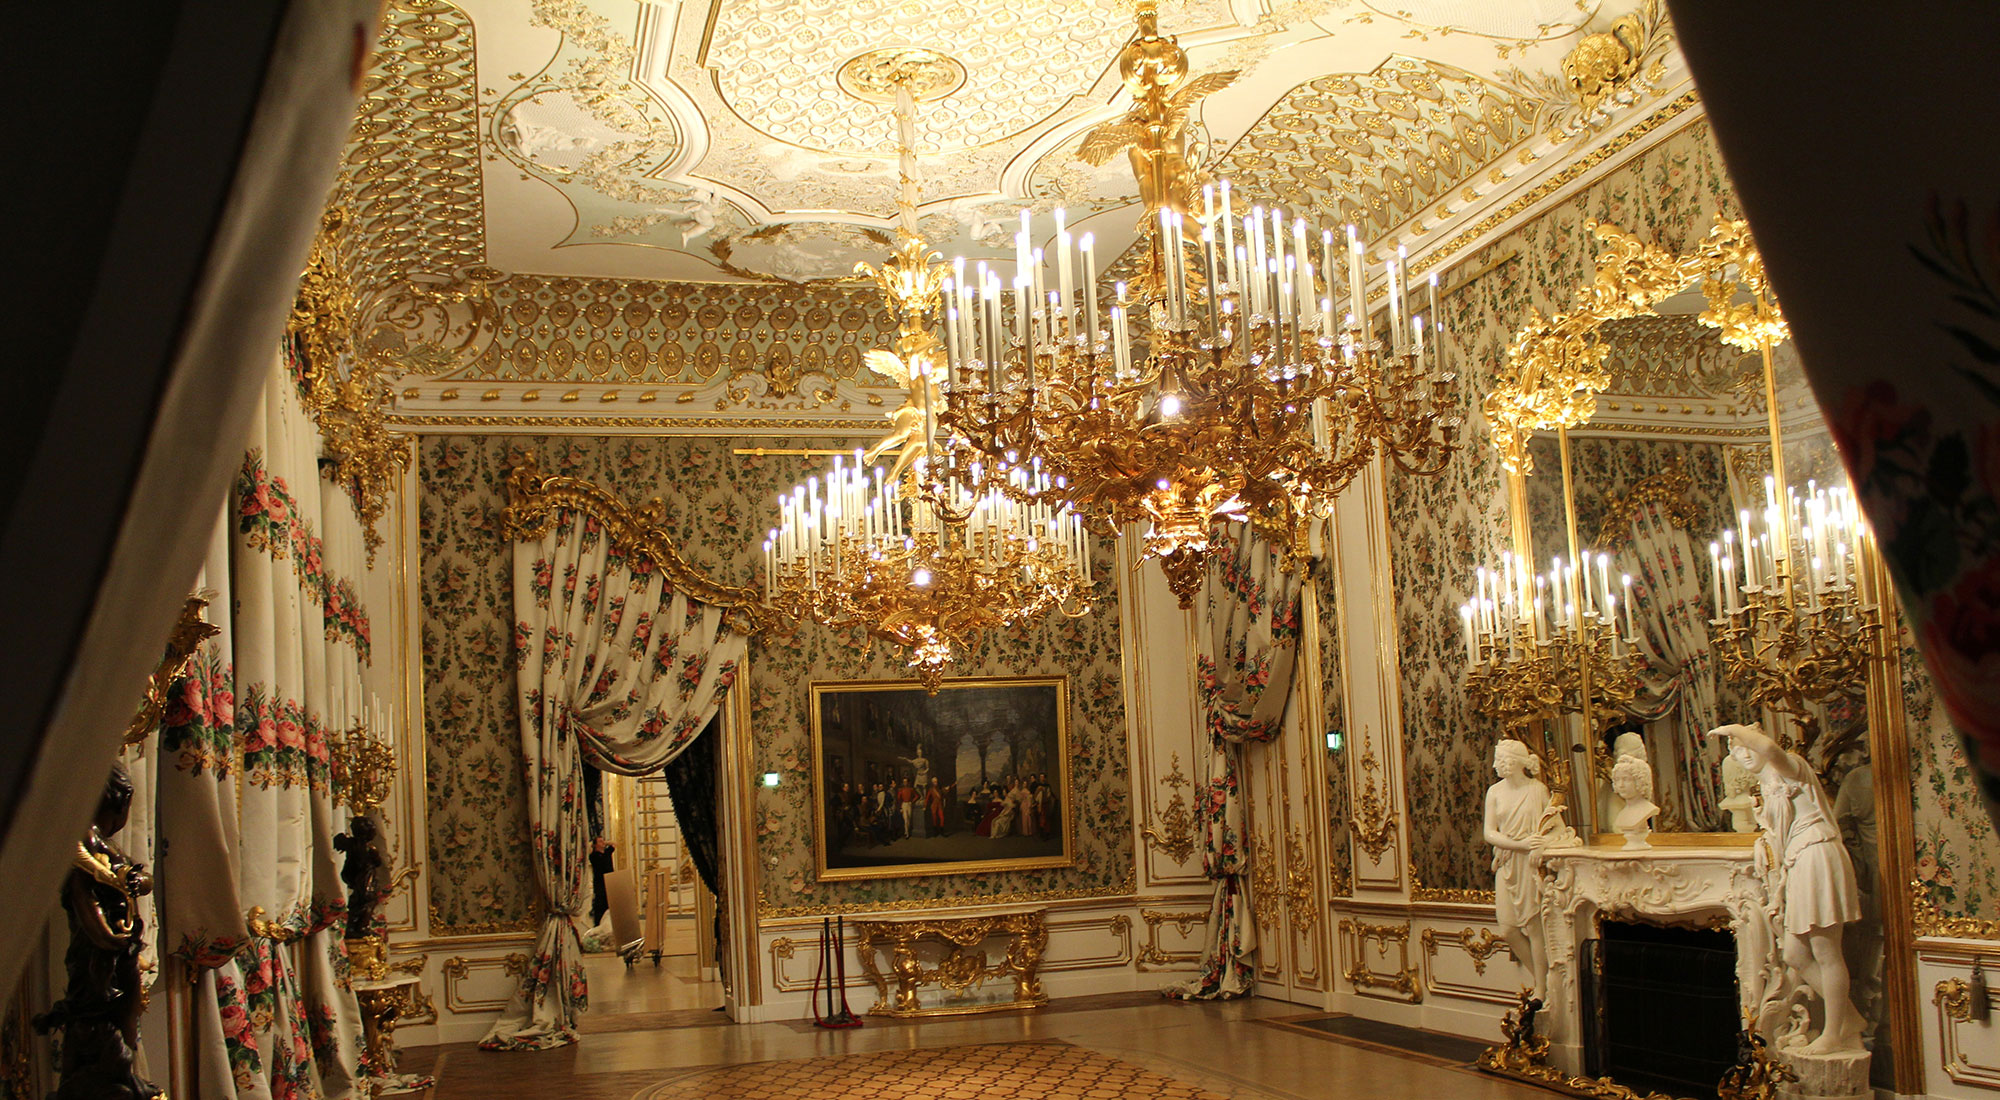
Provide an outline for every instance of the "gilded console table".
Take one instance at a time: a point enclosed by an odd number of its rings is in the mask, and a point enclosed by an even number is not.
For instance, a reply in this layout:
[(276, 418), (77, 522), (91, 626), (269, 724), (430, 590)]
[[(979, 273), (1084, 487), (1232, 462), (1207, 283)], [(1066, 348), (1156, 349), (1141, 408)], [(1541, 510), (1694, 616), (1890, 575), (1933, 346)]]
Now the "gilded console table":
[[(878, 1000), (869, 1014), (901, 1017), (962, 1014), (1037, 1007), (1048, 1003), (1037, 974), (1048, 938), (1043, 911), (957, 918), (874, 919), (856, 921), (855, 949), (866, 978), (877, 988)], [(931, 985), (948, 995), (961, 994), (991, 979), (1012, 979), (1012, 1000), (924, 1007), (919, 1000), (919, 990)], [(1008, 937), (1004, 956), (990, 964), (984, 942), (999, 935)], [(928, 939), (942, 946), (942, 956), (933, 966), (920, 957), (919, 945)], [(884, 974), (877, 960), (878, 950), (889, 957), (889, 974)], [(892, 998), (889, 979), (892, 974), (896, 985)]]

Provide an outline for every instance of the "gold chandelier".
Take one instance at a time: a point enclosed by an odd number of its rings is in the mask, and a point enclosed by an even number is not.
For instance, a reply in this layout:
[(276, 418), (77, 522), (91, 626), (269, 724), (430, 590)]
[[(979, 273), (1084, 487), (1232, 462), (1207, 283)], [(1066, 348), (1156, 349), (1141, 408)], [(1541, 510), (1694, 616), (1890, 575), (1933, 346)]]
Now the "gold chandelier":
[[(917, 231), (914, 111), (919, 91), (939, 85), (924, 78), (936, 55), (913, 49), (857, 72), (849, 90), (865, 96), (871, 87), (895, 102), (900, 160), (897, 248), (881, 267), (857, 267), (874, 278), (900, 319), (896, 348), (868, 352), (870, 369), (905, 382), (910, 396), (892, 416), (894, 430), (867, 452), (836, 461), (824, 481), (816, 477), (779, 498), (781, 521), (764, 544), (767, 602), (794, 619), (809, 619), (901, 647), (923, 685), (934, 694), (955, 654), (991, 629), (1019, 624), (1054, 610), (1073, 618), (1089, 612), (1091, 537), (1075, 514), (1051, 501), (1051, 477), (1024, 464), (997, 475), (960, 453), (960, 441), (939, 434), (938, 341), (929, 329), (938, 311), (942, 275), (935, 254)], [(889, 472), (868, 464), (894, 448), (898, 456)]]
[[(1200, 185), (1189, 156), (1188, 115), (1198, 98), (1233, 81), (1235, 73), (1189, 77), (1185, 51), (1158, 31), (1156, 2), (1139, 0), (1137, 34), (1120, 54), (1120, 71), (1134, 104), (1126, 115), (1087, 134), (1078, 155), (1096, 164), (1125, 149), (1145, 204), (1142, 271), (1101, 306), (1092, 235), (1072, 238), (1058, 209), (1050, 255), (1031, 247), (1029, 215), (1023, 210), (1012, 284), (987, 265), (957, 261), (944, 287), (947, 369), (940, 421), (1009, 493), (1012, 472), (1027, 466), (1043, 494), (1083, 514), (1102, 532), (1145, 520), (1145, 556), (1159, 558), (1182, 607), (1192, 606), (1221, 523), (1251, 521), (1281, 550), (1302, 552), (1311, 521), (1329, 516), (1335, 496), (1379, 454), (1410, 473), (1437, 474), (1453, 449), (1458, 426), (1437, 342), (1435, 277), (1425, 314), (1416, 314), (1400, 259), (1388, 263), (1388, 332), (1375, 333), (1366, 303), (1363, 248), (1350, 226), (1344, 240), (1277, 209), (1254, 208), (1240, 216), (1228, 183)], [(1335, 288), (1336, 249), (1345, 265), (1345, 287)]]

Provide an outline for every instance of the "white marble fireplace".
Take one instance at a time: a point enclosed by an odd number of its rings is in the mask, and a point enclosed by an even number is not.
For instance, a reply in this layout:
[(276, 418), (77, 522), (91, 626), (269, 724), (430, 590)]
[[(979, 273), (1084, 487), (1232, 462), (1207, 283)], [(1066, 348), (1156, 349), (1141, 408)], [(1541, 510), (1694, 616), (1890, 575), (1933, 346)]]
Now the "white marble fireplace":
[(1550, 1061), (1571, 1076), (1582, 1073), (1582, 1026), (1579, 988), (1578, 945), (1596, 935), (1601, 918), (1690, 927), (1726, 927), (1734, 934), (1740, 1009), (1755, 1009), (1766, 987), (1775, 946), (1765, 883), (1754, 865), (1753, 846), (1696, 847), (1666, 844), (1643, 850), (1593, 846), (1544, 850), (1541, 871), (1547, 877), (1542, 909), (1549, 969), (1543, 1031), (1551, 1038)]

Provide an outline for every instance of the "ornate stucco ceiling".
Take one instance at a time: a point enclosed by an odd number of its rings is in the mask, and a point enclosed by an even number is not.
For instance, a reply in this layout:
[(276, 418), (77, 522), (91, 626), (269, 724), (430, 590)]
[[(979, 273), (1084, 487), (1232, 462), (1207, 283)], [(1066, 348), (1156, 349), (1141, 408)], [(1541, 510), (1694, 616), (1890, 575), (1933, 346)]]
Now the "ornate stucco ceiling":
[[(889, 327), (873, 291), (841, 280), (885, 253), (896, 184), (889, 109), (847, 92), (839, 73), (855, 57), (891, 47), (928, 48), (954, 61), (951, 91), (920, 108), (921, 229), (943, 253), (1008, 261), (1019, 207), (1062, 207), (1112, 255), (1132, 240), (1137, 191), (1121, 158), (1093, 170), (1074, 155), (1081, 134), (1126, 109), (1114, 59), (1131, 32), (1130, 0), (393, 0), (338, 199), (350, 210), (355, 281), (374, 286), (378, 316), (436, 355), (406, 361), (415, 374), (498, 387), (477, 392), (517, 413), (535, 383), (688, 386), (653, 410), (859, 413), (884, 390), (856, 361)], [(1215, 169), (1237, 181), (1239, 192), (1357, 225), (1377, 247), (1423, 249), (1509, 215), (1506, 205), (1669, 101), (1684, 102), (1688, 82), (1659, 3), (1633, 0), (1174, 0), (1161, 15), (1201, 73), (1241, 70), (1239, 79), (1201, 103), (1195, 128)], [(564, 392), (610, 413), (615, 394)], [(443, 395), (404, 389), (410, 414)], [(778, 317), (793, 319), (790, 337), (763, 338)]]
[[(851, 58), (889, 47), (926, 47), (954, 60), (964, 77), (919, 115), (924, 230), (945, 253), (1002, 255), (1008, 216), (1020, 206), (1063, 206), (1110, 245), (1129, 235), (1134, 189), (1121, 162), (1088, 170), (1073, 155), (1080, 134), (1123, 110), (1114, 59), (1132, 26), (1127, 0), (686, 0), (462, 0), (476, 33), (488, 262), (499, 269), (560, 275), (685, 280), (838, 278), (882, 252), (896, 188), (890, 109), (844, 91), (838, 73)], [(1290, 0), (1192, 0), (1168, 5), (1162, 23), (1188, 46), (1195, 72), (1244, 69), (1244, 77), (1203, 104), (1200, 118), (1212, 153), (1231, 172), (1271, 186), (1274, 198), (1368, 225), (1376, 237), (1497, 183), (1483, 175), (1539, 138), (1585, 128), (1559, 66), (1585, 32), (1609, 28), (1631, 3), (1618, 0)], [(1647, 26), (1641, 65), (1656, 84), (1673, 64), (1664, 36)]]

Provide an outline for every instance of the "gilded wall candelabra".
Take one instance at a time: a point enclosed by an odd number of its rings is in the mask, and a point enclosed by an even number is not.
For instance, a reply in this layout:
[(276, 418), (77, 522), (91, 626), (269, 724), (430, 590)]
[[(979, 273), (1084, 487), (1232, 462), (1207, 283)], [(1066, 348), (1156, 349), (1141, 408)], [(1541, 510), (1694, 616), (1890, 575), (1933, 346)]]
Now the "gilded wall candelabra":
[[(1783, 508), (1767, 508), (1761, 526), (1742, 512), (1740, 526), (1725, 532), (1723, 541), (1712, 544), (1712, 642), (1722, 674), (1743, 687), (1749, 704), (1792, 717), (1797, 733), (1789, 745), (1822, 768), (1845, 746), (1823, 744), (1818, 711), (1831, 701), (1865, 699), (1869, 662), (1878, 657), (1883, 625), (1867, 559), (1869, 536), (1849, 491), (1812, 487), (1810, 497), (1793, 494)], [(1775, 492), (1776, 475), (1767, 480), (1767, 491)]]
[[(1460, 608), (1467, 656), (1466, 686), (1469, 704), (1505, 734), (1520, 736), (1537, 722), (1553, 723), (1565, 714), (1580, 714), (1593, 736), (1628, 717), (1644, 692), (1645, 660), (1638, 649), (1627, 576), (1613, 589), (1608, 555), (1583, 556), (1581, 568), (1556, 557), (1547, 574), (1529, 574), (1518, 558), (1508, 552), (1497, 570), (1478, 569), (1475, 598)], [(1567, 754), (1552, 751), (1546, 762), (1554, 787), (1567, 788)]]

